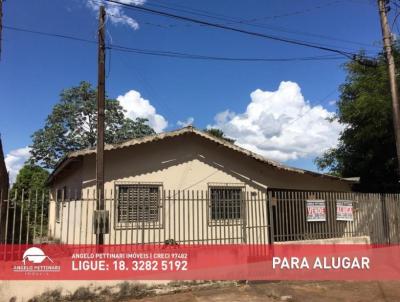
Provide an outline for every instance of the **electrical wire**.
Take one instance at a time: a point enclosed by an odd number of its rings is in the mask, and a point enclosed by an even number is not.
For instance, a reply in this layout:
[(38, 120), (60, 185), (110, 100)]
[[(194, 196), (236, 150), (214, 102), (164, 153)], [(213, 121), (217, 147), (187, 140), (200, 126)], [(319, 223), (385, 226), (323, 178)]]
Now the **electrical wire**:
[[(363, 46), (368, 47), (374, 47), (374, 45), (352, 41), (347, 40), (323, 35), (310, 33), (301, 31), (296, 31), (291, 29), (269, 25), (262, 23), (253, 23), (261, 20), (274, 19), (306, 13), (316, 9), (320, 9), (329, 6), (344, 2), (348, 0), (340, 0), (336, 1), (330, 2), (323, 5), (318, 5), (314, 7), (306, 9), (302, 11), (297, 11), (289, 13), (278, 15), (268, 16), (259, 18), (245, 19), (240, 19), (229, 17), (225, 15), (212, 13), (204, 10), (194, 9), (186, 6), (180, 5), (177, 6), (185, 8), (184, 10), (175, 8), (177, 7), (166, 6), (163, 2), (163, 5), (151, 3), (151, 2), (145, 4), (151, 6), (156, 6), (169, 9), (171, 10), (187, 12), (187, 13), (195, 15), (204, 16), (218, 20), (225, 21), (225, 25), (234, 24), (242, 24), (271, 30), (278, 31), (300, 35), (307, 36), (315, 37), (328, 40), (332, 40), (346, 43), (350, 44)], [(166, 27), (173, 27), (177, 26), (177, 24), (170, 24)]]
[(400, 7), (396, 2), (392, 1), (390, 3), (394, 4), (395, 8), (395, 17), (393, 18), (392, 25), (390, 27), (392, 32), (393, 32), (393, 28), (396, 27), (397, 33), (398, 34), (400, 33), (399, 30), (398, 26), (396, 20), (397, 22), (397, 20), (400, 15), (399, 9)]
[[(130, 47), (114, 44), (109, 44), (106, 48), (121, 52), (140, 54), (164, 57), (187, 59), (200, 60), (220, 61), (243, 62), (282, 62), (305, 61), (315, 61), (336, 60), (345, 59), (341, 56), (326, 55), (303, 57), (281, 58), (256, 58), (234, 57), (228, 57), (204, 55), (171, 51), (164, 51), (149, 49), (132, 48)], [(67, 39), (82, 42), (93, 44), (97, 44), (97, 41), (61, 34), (52, 33), (16, 27), (4, 25), (4, 29), (28, 33), (51, 37)]]
[(44, 36), (48, 36), (61, 38), (78, 41), (87, 43), (96, 44), (97, 44), (97, 42), (93, 40), (84, 39), (84, 38), (75, 37), (67, 35), (60, 34), (50, 33), (39, 31), (23, 28), (15, 27), (11, 26), (3, 25), (4, 30), (5, 29), (22, 32), (36, 34)]
[(224, 57), (203, 55), (183, 53), (179, 52), (169, 51), (159, 51), (148, 49), (140, 49), (127, 47), (116, 45), (109, 45), (113, 50), (125, 52), (129, 52), (141, 54), (145, 54), (163, 56), (180, 58), (191, 59), (209, 60), (222, 61), (229, 61), (252, 62), (274, 62), (297, 61), (303, 61), (326, 60), (332, 60), (345, 59), (341, 56), (315, 56), (303, 57), (281, 58), (254, 58)]
[[(215, 14), (217, 13), (206, 11), (208, 10), (197, 9), (182, 5), (178, 4), (174, 4), (174, 7), (168, 6), (162, 1), (153, 0), (145, 4), (148, 6), (153, 6), (170, 9), (172, 10), (189, 13), (195, 15), (204, 16), (214, 18), (218, 18), (224, 21), (238, 21), (231, 17), (221, 14)], [(342, 2), (346, 2), (348, 0), (338, 0), (334, 1), (308, 8), (298, 11), (294, 11), (278, 15), (272, 15), (258, 18), (244, 19), (240, 22), (251, 22), (270, 19), (275, 19), (308, 13), (314, 10), (320, 9), (337, 4)], [(154, 4), (154, 2), (161, 3), (159, 4)], [(182, 7), (180, 9), (176, 7)]]
[[(322, 39), (329, 40), (335, 40), (335, 41), (347, 43), (362, 46), (379, 48), (371, 44), (362, 43), (331, 37), (326, 36), (322, 35), (309, 33), (300, 31), (296, 31), (282, 27), (273, 26), (260, 24), (244, 23), (250, 26), (263, 28), (268, 30), (277, 31), (294, 34), (297, 35), (310, 36)], [(152, 26), (165, 29), (169, 29), (178, 25), (174, 24), (160, 24), (149, 22), (145, 20), (141, 20), (140, 23), (141, 24)], [(335, 47), (335, 46), (323, 43), (319, 43), (314, 45), (329, 47)], [(114, 18), (124, 19), (123, 17), (116, 15), (108, 13), (108, 15)], [(350, 53), (355, 51), (352, 49), (346, 48)], [(185, 26), (192, 26), (188, 23), (184, 23)], [(239, 21), (235, 23), (240, 23)], [(230, 24), (233, 22), (228, 23)]]
[(147, 13), (161, 16), (183, 21), (186, 21), (211, 27), (244, 34), (258, 37), (282, 42), (286, 43), (325, 51), (334, 53), (339, 54), (353, 60), (363, 63), (357, 56), (359, 56), (355, 53), (341, 50), (317, 45), (306, 42), (298, 41), (286, 38), (251, 31), (235, 27), (232, 27), (207, 21), (179, 15), (163, 11), (161, 11), (141, 6), (137, 6), (130, 4), (125, 3), (114, 0), (103, 0), (107, 2), (116, 4), (135, 10)]

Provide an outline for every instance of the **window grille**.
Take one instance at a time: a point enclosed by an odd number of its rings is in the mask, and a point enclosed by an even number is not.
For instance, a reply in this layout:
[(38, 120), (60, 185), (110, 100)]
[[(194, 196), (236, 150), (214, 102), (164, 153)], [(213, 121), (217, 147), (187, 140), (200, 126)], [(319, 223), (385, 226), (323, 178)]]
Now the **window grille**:
[(136, 184), (134, 185), (118, 185), (117, 221), (119, 223), (139, 223), (143, 222), (148, 223), (154, 223), (159, 221), (160, 185), (148, 185)]
[(243, 198), (242, 196), (243, 192), (243, 188), (225, 187), (210, 187), (211, 205), (211, 220), (219, 220), (242, 219), (242, 202)]

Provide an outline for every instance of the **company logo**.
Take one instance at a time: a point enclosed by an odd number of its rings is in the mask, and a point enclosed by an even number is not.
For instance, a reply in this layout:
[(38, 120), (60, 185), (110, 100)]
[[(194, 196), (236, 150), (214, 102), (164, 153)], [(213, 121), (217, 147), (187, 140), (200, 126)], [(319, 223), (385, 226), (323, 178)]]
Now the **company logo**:
[(39, 248), (35, 247), (30, 247), (32, 248), (27, 249), (23, 255), (23, 259), (22, 260), (24, 265), (26, 265), (26, 262), (27, 260), (35, 264), (40, 264), (46, 259), (47, 259), (52, 263), (54, 263), (54, 261), (48, 256)]
[(24, 253), (22, 257), (22, 261), (23, 265), (13, 265), (13, 272), (21, 272), (29, 274), (34, 274), (49, 273), (60, 272), (60, 266), (55, 264), (53, 260), (49, 256), (45, 254), (43, 250), (37, 247), (29, 247)]

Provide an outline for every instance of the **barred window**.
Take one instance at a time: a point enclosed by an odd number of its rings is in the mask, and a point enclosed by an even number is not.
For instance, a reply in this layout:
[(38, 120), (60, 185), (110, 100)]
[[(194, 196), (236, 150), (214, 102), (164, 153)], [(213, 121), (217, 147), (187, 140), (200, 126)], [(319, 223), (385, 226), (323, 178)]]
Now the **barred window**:
[(117, 213), (117, 219), (118, 223), (129, 223), (152, 222), (159, 222), (159, 211), (160, 189), (160, 185), (134, 185), (119, 185)]
[(224, 187), (210, 187), (211, 205), (211, 220), (216, 220), (241, 219), (242, 217), (241, 204), (242, 206), (242, 188)]

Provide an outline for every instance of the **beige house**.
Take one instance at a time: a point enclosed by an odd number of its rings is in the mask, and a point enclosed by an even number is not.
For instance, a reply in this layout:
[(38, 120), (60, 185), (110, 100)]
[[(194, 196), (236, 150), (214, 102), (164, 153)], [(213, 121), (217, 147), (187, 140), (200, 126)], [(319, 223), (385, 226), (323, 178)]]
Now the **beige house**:
[[(270, 214), (268, 210), (267, 191), (273, 189), (351, 192), (352, 182), (344, 179), (285, 166), (192, 127), (187, 127), (179, 130), (128, 141), (117, 145), (105, 145), (105, 199), (106, 215), (104, 219), (109, 220), (104, 242), (116, 244), (157, 242), (200, 243), (208, 242), (227, 243), (268, 243)], [(60, 162), (49, 178), (48, 183), (52, 190), (49, 217), (49, 232), (54, 239), (70, 243), (94, 243), (97, 226), (93, 214), (96, 207), (95, 178), (95, 149), (88, 149), (71, 153)]]

